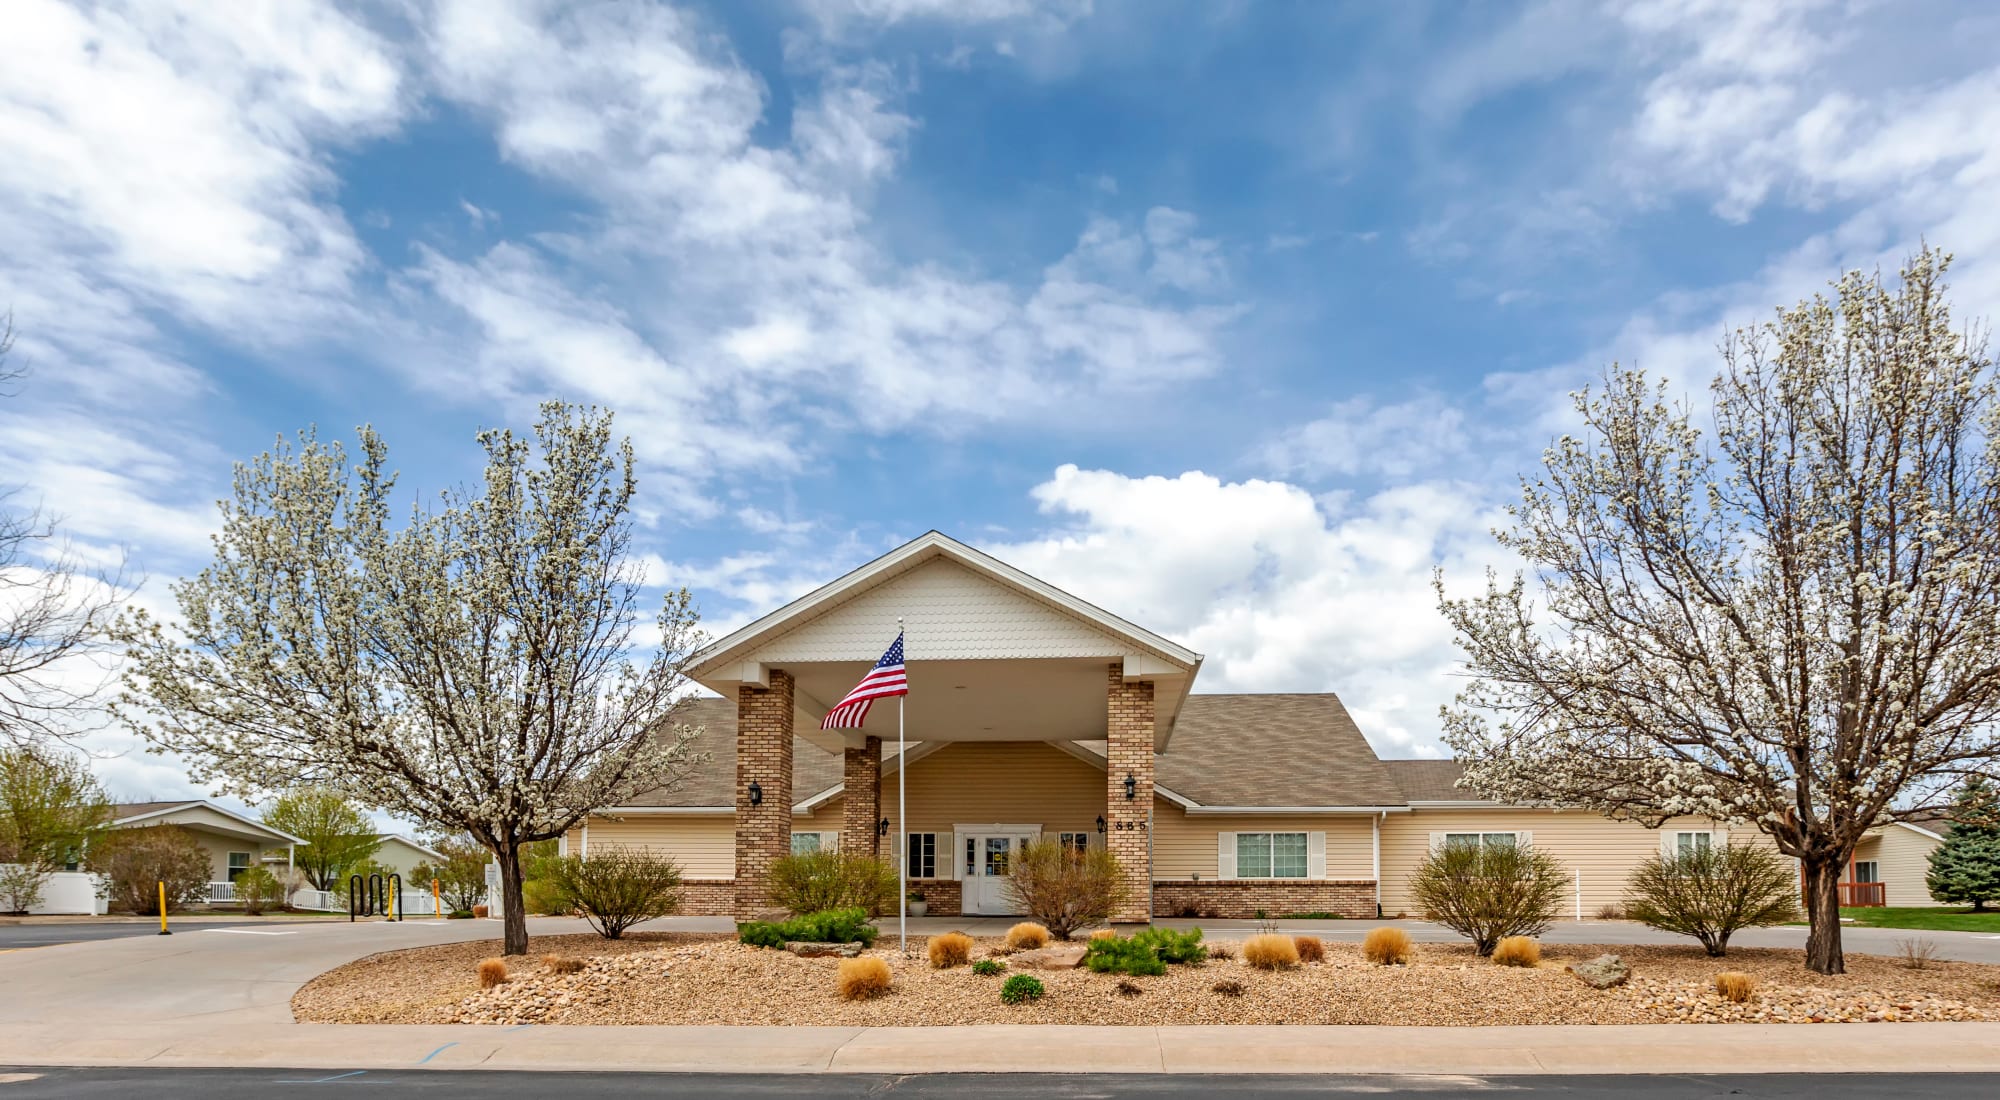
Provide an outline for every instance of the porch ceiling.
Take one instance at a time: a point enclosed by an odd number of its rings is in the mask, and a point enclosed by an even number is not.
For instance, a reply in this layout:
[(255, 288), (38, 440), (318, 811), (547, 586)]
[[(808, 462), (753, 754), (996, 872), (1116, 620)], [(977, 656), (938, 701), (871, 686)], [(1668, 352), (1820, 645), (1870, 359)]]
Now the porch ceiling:
[[(1065, 659), (960, 660), (913, 662), (908, 666), (910, 693), (905, 699), (905, 734), (909, 741), (1065, 741), (1102, 739), (1107, 735), (1107, 660), (1069, 657)], [(872, 666), (864, 660), (785, 665), (795, 680), (795, 730), (830, 751), (844, 744), (842, 731), (818, 731), (819, 720)], [(1156, 687), (1156, 742), (1163, 741), (1185, 690), (1166, 675)], [(897, 699), (883, 699), (873, 707), (863, 731), (848, 731), (849, 736), (874, 736), (893, 741), (897, 733)]]

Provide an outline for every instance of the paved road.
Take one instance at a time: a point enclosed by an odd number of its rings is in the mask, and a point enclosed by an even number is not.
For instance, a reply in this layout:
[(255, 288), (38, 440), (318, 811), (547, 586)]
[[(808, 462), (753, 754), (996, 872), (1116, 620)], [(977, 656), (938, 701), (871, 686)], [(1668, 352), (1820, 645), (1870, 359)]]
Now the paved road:
[[(0, 951), (138, 936), (157, 936), (159, 929), (156, 923), (101, 922), (37, 923), (14, 925), (0, 925)], [(274, 922), (221, 922), (196, 925), (173, 922), (169, 921), (176, 934), (204, 928), (272, 927)]]
[(883, 1096), (961, 1100), (1027, 1096), (1061, 1098), (1257, 1098), (1355, 1094), (1422, 1097), (1443, 1100), (1486, 1096), (1497, 1091), (1525, 1097), (1616, 1097), (1634, 1100), (1706, 1100), (1715, 1096), (1831, 1100), (1920, 1095), (1929, 1100), (1986, 1100), (2000, 1093), (2000, 1074), (1945, 1074), (1891, 1077), (1865, 1074), (1590, 1076), (1485, 1078), (1438, 1076), (1298, 1076), (962, 1074), (793, 1076), (789, 1075), (688, 1075), (621, 1073), (323, 1071), (270, 1069), (211, 1070), (26, 1069), (11, 1083), (8, 1070), (0, 1070), (0, 1098), (155, 1098), (161, 1095), (200, 1095), (211, 1100), (257, 1100), (316, 1085), (392, 1086), (394, 1095), (480, 1096), (500, 1100), (537, 1100), (557, 1092), (568, 1100), (653, 1094), (769, 1100), (841, 1100)]

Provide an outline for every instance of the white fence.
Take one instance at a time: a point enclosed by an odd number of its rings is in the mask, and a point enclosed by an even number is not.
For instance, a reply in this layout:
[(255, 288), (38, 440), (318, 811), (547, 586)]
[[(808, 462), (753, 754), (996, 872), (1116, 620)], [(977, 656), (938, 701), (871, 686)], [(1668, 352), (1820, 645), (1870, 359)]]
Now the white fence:
[[(406, 917), (435, 917), (443, 915), (436, 899), (430, 890), (404, 889), (397, 899), (396, 913)], [(331, 891), (305, 889), (293, 892), (291, 904), (296, 908), (319, 911), (348, 912), (348, 906), (339, 894)]]
[(106, 912), (106, 899), (99, 896), (100, 876), (84, 872), (55, 872), (46, 876), (42, 885), (40, 901), (27, 911), (32, 915), (100, 915)]

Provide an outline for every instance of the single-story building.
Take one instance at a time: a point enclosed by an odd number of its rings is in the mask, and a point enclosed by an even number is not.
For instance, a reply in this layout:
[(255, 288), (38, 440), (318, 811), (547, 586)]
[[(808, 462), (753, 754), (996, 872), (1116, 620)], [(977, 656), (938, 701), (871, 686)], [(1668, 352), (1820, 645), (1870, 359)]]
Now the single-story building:
[[(399, 833), (377, 833), (378, 846), (369, 858), (386, 872), (394, 872), (402, 876), (407, 888), (414, 888), (413, 871), (420, 864), (442, 862), (444, 856), (411, 838)], [(274, 851), (265, 853), (263, 861), (282, 877), (289, 858), (285, 852)]]
[[(599, 812), (562, 839), (566, 852), (602, 845), (643, 845), (672, 855), (683, 867), (686, 912), (748, 916), (765, 909), (767, 868), (788, 852), (831, 847), (897, 858), (934, 915), (1009, 913), (1004, 885), (1012, 852), (1031, 838), (1112, 850), (1127, 874), (1130, 900), (1116, 920), (1141, 923), (1155, 916), (1245, 917), (1315, 912), (1364, 917), (1415, 910), (1407, 880), (1427, 852), (1443, 844), (1531, 843), (1560, 857), (1574, 874), (1574, 916), (1620, 903), (1631, 864), (1651, 852), (1727, 841), (1731, 824), (1687, 817), (1653, 830), (1588, 813), (1499, 805), (1458, 790), (1452, 761), (1379, 759), (1336, 694), (1195, 694), (1202, 655), (933, 531), (713, 642), (690, 659), (690, 677), (716, 695), (689, 700), (681, 720), (701, 728), (701, 761), (681, 784)], [(877, 702), (861, 730), (821, 731), (821, 718), (873, 665), (902, 628), (905, 632), (909, 696)], [(899, 725), (908, 738), (907, 760), (895, 753)], [(1907, 875), (1883, 859), (1880, 873)]]
[[(234, 882), (244, 871), (262, 862), (266, 852), (282, 855), (288, 870), (294, 846), (304, 843), (301, 839), (203, 799), (118, 804), (113, 807), (112, 828), (134, 828), (173, 824), (193, 835), (210, 857), (210, 882), (207, 900), (211, 904), (234, 904)], [(280, 882), (290, 882), (289, 874), (279, 874)]]

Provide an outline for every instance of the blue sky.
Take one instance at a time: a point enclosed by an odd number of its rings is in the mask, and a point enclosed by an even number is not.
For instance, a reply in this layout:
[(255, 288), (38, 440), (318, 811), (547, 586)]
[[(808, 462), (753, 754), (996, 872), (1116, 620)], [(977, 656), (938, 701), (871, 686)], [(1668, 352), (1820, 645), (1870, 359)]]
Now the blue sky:
[[(1461, 586), (1499, 560), (1487, 534), (1520, 471), (1566, 423), (1567, 393), (1615, 358), (1702, 385), (1721, 333), (1821, 287), (1844, 267), (1892, 266), (1923, 237), (1958, 253), (1957, 303), (1968, 317), (1994, 314), (2000, 183), (2000, 13), (1985, 5), (1660, 0), (1612, 4), (1169, 3), (1162, 0), (812, 0), (706, 3), (90, 4), (16, 0), (0, 97), (0, 303), (13, 311), (30, 385), (0, 407), (0, 474), (54, 505), (88, 553), (132, 556), (157, 607), (169, 579), (199, 567), (232, 463), (309, 424), (344, 437), (365, 421), (383, 430), (407, 487), (433, 489), (473, 473), (479, 426), (525, 426), (546, 397), (610, 405), (641, 455), (642, 545), (655, 583), (692, 585), (712, 626), (724, 630), (929, 528), (942, 529), (1206, 653), (1205, 690), (1338, 690), (1384, 755), (1431, 755), (1455, 657), (1428, 586), (1433, 567)], [(119, 793), (186, 793), (174, 763), (140, 756), (113, 730), (95, 741)]]

